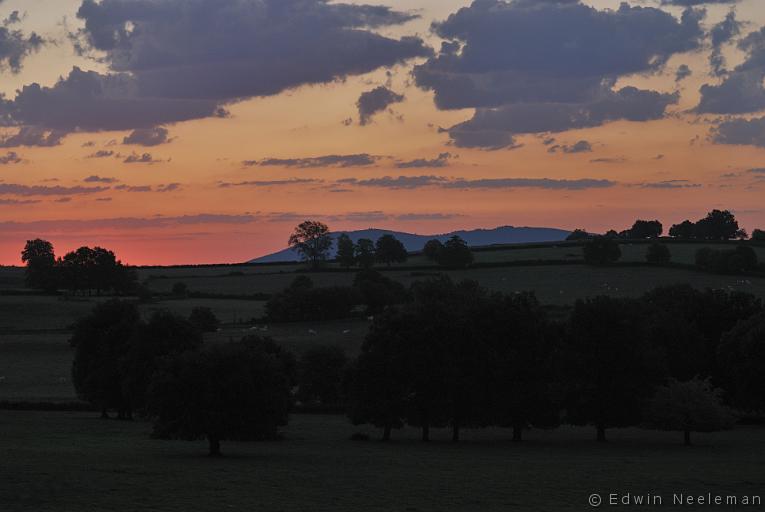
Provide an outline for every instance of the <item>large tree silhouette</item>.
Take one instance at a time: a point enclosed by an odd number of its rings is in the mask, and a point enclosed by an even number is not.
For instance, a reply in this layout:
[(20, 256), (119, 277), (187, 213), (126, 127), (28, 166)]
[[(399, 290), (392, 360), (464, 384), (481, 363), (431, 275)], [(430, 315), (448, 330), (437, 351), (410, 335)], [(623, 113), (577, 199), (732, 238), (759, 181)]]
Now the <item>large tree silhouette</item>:
[(27, 241), (20, 257), (26, 266), (25, 273), (25, 285), (30, 288), (42, 289), (48, 291), (54, 291), (57, 286), (57, 281), (55, 271), (55, 257), (53, 245), (48, 241), (40, 239)]
[(312, 268), (317, 268), (328, 258), (333, 242), (327, 225), (317, 221), (305, 221), (296, 227), (288, 241), (289, 246), (300, 254), (303, 259), (309, 262)]

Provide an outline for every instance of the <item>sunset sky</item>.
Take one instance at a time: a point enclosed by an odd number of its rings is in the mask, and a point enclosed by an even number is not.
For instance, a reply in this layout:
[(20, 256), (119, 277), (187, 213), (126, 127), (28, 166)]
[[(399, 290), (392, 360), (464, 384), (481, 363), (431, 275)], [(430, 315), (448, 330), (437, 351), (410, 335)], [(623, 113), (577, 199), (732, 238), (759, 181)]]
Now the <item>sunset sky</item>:
[(17, 264), (24, 240), (40, 237), (52, 240), (59, 255), (81, 245), (105, 245), (129, 264), (240, 262), (283, 248), (293, 226), (306, 218), (326, 221), (335, 231), (377, 227), (425, 234), (503, 225), (622, 230), (638, 218), (658, 218), (667, 227), (686, 218), (697, 219), (713, 208), (732, 209), (745, 229), (765, 228), (765, 7), (763, 0), (708, 2), (697, 0), (387, 0), (345, 3), (303, 0), (0, 0), (0, 253), (0, 264)]

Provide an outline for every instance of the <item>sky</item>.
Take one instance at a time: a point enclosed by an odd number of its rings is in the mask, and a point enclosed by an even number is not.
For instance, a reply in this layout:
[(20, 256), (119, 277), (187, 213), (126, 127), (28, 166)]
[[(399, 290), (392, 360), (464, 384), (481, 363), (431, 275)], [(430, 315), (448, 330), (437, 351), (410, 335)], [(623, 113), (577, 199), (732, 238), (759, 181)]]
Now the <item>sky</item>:
[(52, 241), (59, 255), (83, 245), (108, 247), (130, 265), (242, 262), (283, 248), (294, 225), (306, 219), (324, 220), (333, 230), (383, 228), (423, 234), (506, 225), (586, 229), (592, 232), (627, 229), (636, 218), (661, 220), (666, 228), (687, 218), (696, 220), (713, 208), (731, 209), (745, 229), (765, 228), (765, 5), (759, 0), (706, 2), (699, 0), (386, 0), (347, 3), (313, 0), (0, 0), (0, 264), (17, 264), (25, 240), (40, 237)]

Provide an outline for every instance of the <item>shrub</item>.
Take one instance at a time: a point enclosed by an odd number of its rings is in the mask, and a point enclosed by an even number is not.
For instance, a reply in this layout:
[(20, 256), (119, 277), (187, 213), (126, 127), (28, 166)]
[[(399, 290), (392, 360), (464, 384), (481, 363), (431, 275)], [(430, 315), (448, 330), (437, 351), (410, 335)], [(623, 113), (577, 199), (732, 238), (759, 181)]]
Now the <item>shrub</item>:
[(201, 332), (213, 332), (217, 331), (220, 325), (220, 321), (219, 320), (211, 309), (207, 307), (195, 307), (192, 311), (189, 317), (189, 322)]
[(621, 250), (617, 241), (611, 238), (603, 236), (599, 236), (587, 241), (583, 248), (585, 262), (592, 265), (604, 265), (616, 262), (621, 258)]
[(649, 245), (646, 254), (646, 262), (653, 264), (668, 264), (671, 260), (671, 254), (669, 248), (664, 244), (654, 242)]

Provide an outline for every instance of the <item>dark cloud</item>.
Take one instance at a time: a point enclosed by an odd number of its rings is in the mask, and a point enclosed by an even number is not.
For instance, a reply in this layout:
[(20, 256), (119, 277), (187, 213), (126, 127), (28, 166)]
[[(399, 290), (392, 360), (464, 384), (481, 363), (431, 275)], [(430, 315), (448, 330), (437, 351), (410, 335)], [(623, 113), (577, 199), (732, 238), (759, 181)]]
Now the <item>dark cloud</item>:
[(625, 2), (616, 10), (598, 10), (576, 1), (478, 0), (454, 13), (445, 22), (433, 24), (435, 32), (446, 40), (439, 54), (414, 69), (415, 78), (419, 87), (434, 91), (437, 106), (442, 109), (477, 108), (475, 119), (449, 129), (449, 133), (456, 146), (501, 148), (515, 146), (514, 134), (566, 130), (572, 128), (594, 126), (620, 119), (639, 121), (662, 117), (667, 106), (676, 100), (676, 96), (631, 88), (613, 91), (612, 87), (618, 77), (632, 73), (658, 71), (670, 56), (697, 48), (703, 36), (701, 11), (687, 10), (680, 21), (664, 10), (648, 7), (631, 7)]
[[(66, 133), (58, 130), (47, 130), (42, 128), (29, 126), (30, 127), (21, 127), (16, 134), (0, 136), (0, 147), (4, 148), (25, 146), (30, 147), (52, 147), (60, 144)], [(0, 113), (2, 108), (0, 105)]]
[(320, 183), (323, 181), (315, 179), (303, 179), (293, 178), (295, 179), (279, 180), (267, 180), (253, 181), (233, 182), (235, 183), (227, 182), (222, 182), (218, 184), (219, 188), (244, 187), (264, 187), (281, 186), (296, 185)]
[(108, 187), (89, 187), (75, 186), (71, 187), (57, 186), (42, 186), (38, 185), (34, 186), (17, 184), (4, 183), (0, 183), (0, 195), (31, 196), (51, 196), (82, 195), (93, 194), (108, 190)]
[(738, 42), (738, 48), (747, 53), (744, 62), (728, 73), (727, 77), (718, 85), (712, 85), (706, 84), (701, 87), (701, 100), (696, 110), (700, 113), (729, 114), (739, 114), (755, 112), (765, 109), (765, 89), (762, 84), (765, 77), (765, 27), (758, 31), (752, 32)]
[(726, 66), (726, 60), (722, 53), (722, 46), (741, 33), (742, 23), (737, 20), (735, 11), (731, 10), (722, 22), (717, 24), (711, 29), (710, 33), (713, 49), (710, 55), (709, 61), (713, 76), (722, 76), (727, 73)]
[(17, 206), (33, 204), (37, 204), (41, 202), (41, 200), (26, 200), (6, 199), (0, 198), (0, 206)]
[(747, 170), (748, 173), (757, 174), (765, 174), (765, 168), (754, 168)]
[(609, 188), (615, 186), (616, 182), (603, 179), (572, 179), (526, 178), (500, 178), (498, 179), (482, 179), (470, 180), (462, 179), (451, 181), (443, 185), (445, 188), (460, 189), (501, 189), (524, 188), (537, 188), (557, 190), (576, 190)]
[(9, 152), (4, 155), (0, 155), (0, 165), (18, 164), (22, 162), (22, 160), (17, 153), (13, 152)]
[(142, 185), (134, 186), (124, 185), (119, 185), (114, 187), (114, 190), (133, 193), (143, 193), (152, 192), (152, 187), (147, 185)]
[(741, 0), (661, 0), (662, 5), (670, 5), (687, 7), (696, 6), (707, 4), (732, 4), (737, 2)]
[(137, 154), (139, 153), (133, 153), (127, 156), (123, 161), (123, 163), (128, 164), (140, 163), (145, 164), (152, 164), (157, 163), (164, 162), (164, 160), (156, 159), (149, 153)]
[(404, 101), (405, 96), (398, 94), (386, 87), (381, 86), (374, 89), (362, 93), (356, 103), (359, 114), (359, 121), (362, 126), (369, 124), (376, 113), (386, 110), (390, 105)]
[(99, 150), (87, 156), (86, 158), (106, 158), (111, 157), (115, 155), (114, 151), (108, 150)]
[(514, 135), (548, 132), (560, 132), (572, 129), (594, 127), (615, 120), (644, 121), (660, 119), (669, 105), (676, 103), (679, 97), (677, 93), (667, 94), (630, 87), (626, 87), (616, 91), (603, 91), (602, 95), (586, 103), (518, 103), (496, 108), (478, 108), (472, 118), (449, 129), (450, 135), (456, 145), (466, 147), (484, 147), (492, 149), (516, 146)]
[(45, 42), (41, 37), (34, 32), (28, 35), (19, 30), (14, 30), (10, 26), (21, 20), (17, 12), (14, 12), (0, 24), (0, 73), (8, 69), (13, 73), (18, 73), (21, 69), (23, 60), (31, 54), (40, 49)]
[(448, 182), (448, 179), (443, 177), (430, 175), (431, 176), (401, 176), (395, 177), (387, 176), (379, 178), (365, 179), (349, 178), (338, 180), (338, 184), (351, 185), (366, 187), (374, 187), (394, 189), (413, 189), (442, 184)]
[(441, 168), (449, 166), (449, 160), (453, 158), (453, 154), (446, 152), (439, 154), (435, 159), (416, 159), (408, 161), (402, 161), (396, 162), (395, 167), (402, 169), (413, 168)]
[(691, 76), (693, 73), (690, 67), (686, 64), (682, 64), (677, 68), (675, 76), (675, 82), (679, 82)]
[(350, 155), (329, 155), (316, 157), (300, 158), (269, 158), (258, 161), (246, 161), (242, 163), (246, 166), (271, 166), (297, 168), (309, 168), (332, 167), (348, 168), (349, 167), (364, 167), (376, 164), (380, 157), (367, 154), (352, 154)]
[(688, 180), (666, 180), (668, 181), (652, 182), (646, 183), (642, 183), (638, 185), (640, 188), (659, 189), (677, 189), (696, 188), (700, 188), (702, 185), (689, 182)]
[(72, 201), (72, 198), (67, 196), (68, 197), (63, 197), (53, 200), (53, 202), (58, 203), (68, 203)]
[(179, 216), (155, 216), (146, 218), (136, 217), (130, 217), (84, 220), (77, 220), (55, 219), (23, 222), (11, 221), (0, 222), (0, 231), (9, 232), (58, 232), (65, 233), (95, 231), (107, 229), (124, 230), (133, 230), (159, 228), (174, 228), (180, 226), (205, 225), (239, 225), (253, 223), (265, 217), (250, 214), (238, 215), (214, 214), (202, 214)]
[(150, 147), (159, 145), (170, 142), (169, 131), (163, 127), (153, 127), (151, 128), (139, 129), (132, 131), (132, 133), (123, 139), (123, 144), (128, 145), (138, 145)]
[(116, 183), (120, 181), (115, 178), (109, 177), (103, 177), (96, 175), (91, 175), (82, 180), (83, 182), (90, 183), (100, 183), (111, 184)]
[(553, 145), (548, 148), (548, 153), (555, 153), (559, 151), (570, 154), (578, 153), (591, 152), (593, 151), (592, 145), (589, 141), (585, 140), (581, 140), (572, 145)]
[(733, 119), (722, 122), (711, 131), (711, 139), (714, 143), (730, 145), (751, 145), (765, 148), (765, 117), (749, 119)]
[(157, 187), (156, 191), (161, 193), (178, 191), (182, 190), (182, 185), (179, 183), (171, 183), (167, 184), (161, 185)]
[(457, 218), (463, 216), (458, 214), (440, 213), (410, 213), (406, 214), (396, 215), (396, 220), (403, 221), (417, 221), (440, 220), (445, 220)]
[[(373, 30), (403, 23), (416, 16), (379, 6), (332, 4), (324, 0), (164, 0), (83, 0), (77, 14), (85, 27), (71, 36), (78, 50), (105, 62), (109, 73), (86, 72), (76, 68), (52, 87), (31, 84), (21, 89), (15, 98), (0, 105), (0, 118), (18, 125), (31, 125), (68, 131), (81, 130), (88, 131), (142, 129), (194, 119), (226, 115), (225, 105), (248, 98), (273, 95), (297, 86), (329, 82), (431, 54), (421, 39), (413, 37), (389, 38)], [(13, 68), (28, 49), (14, 50), (6, 58)]]

